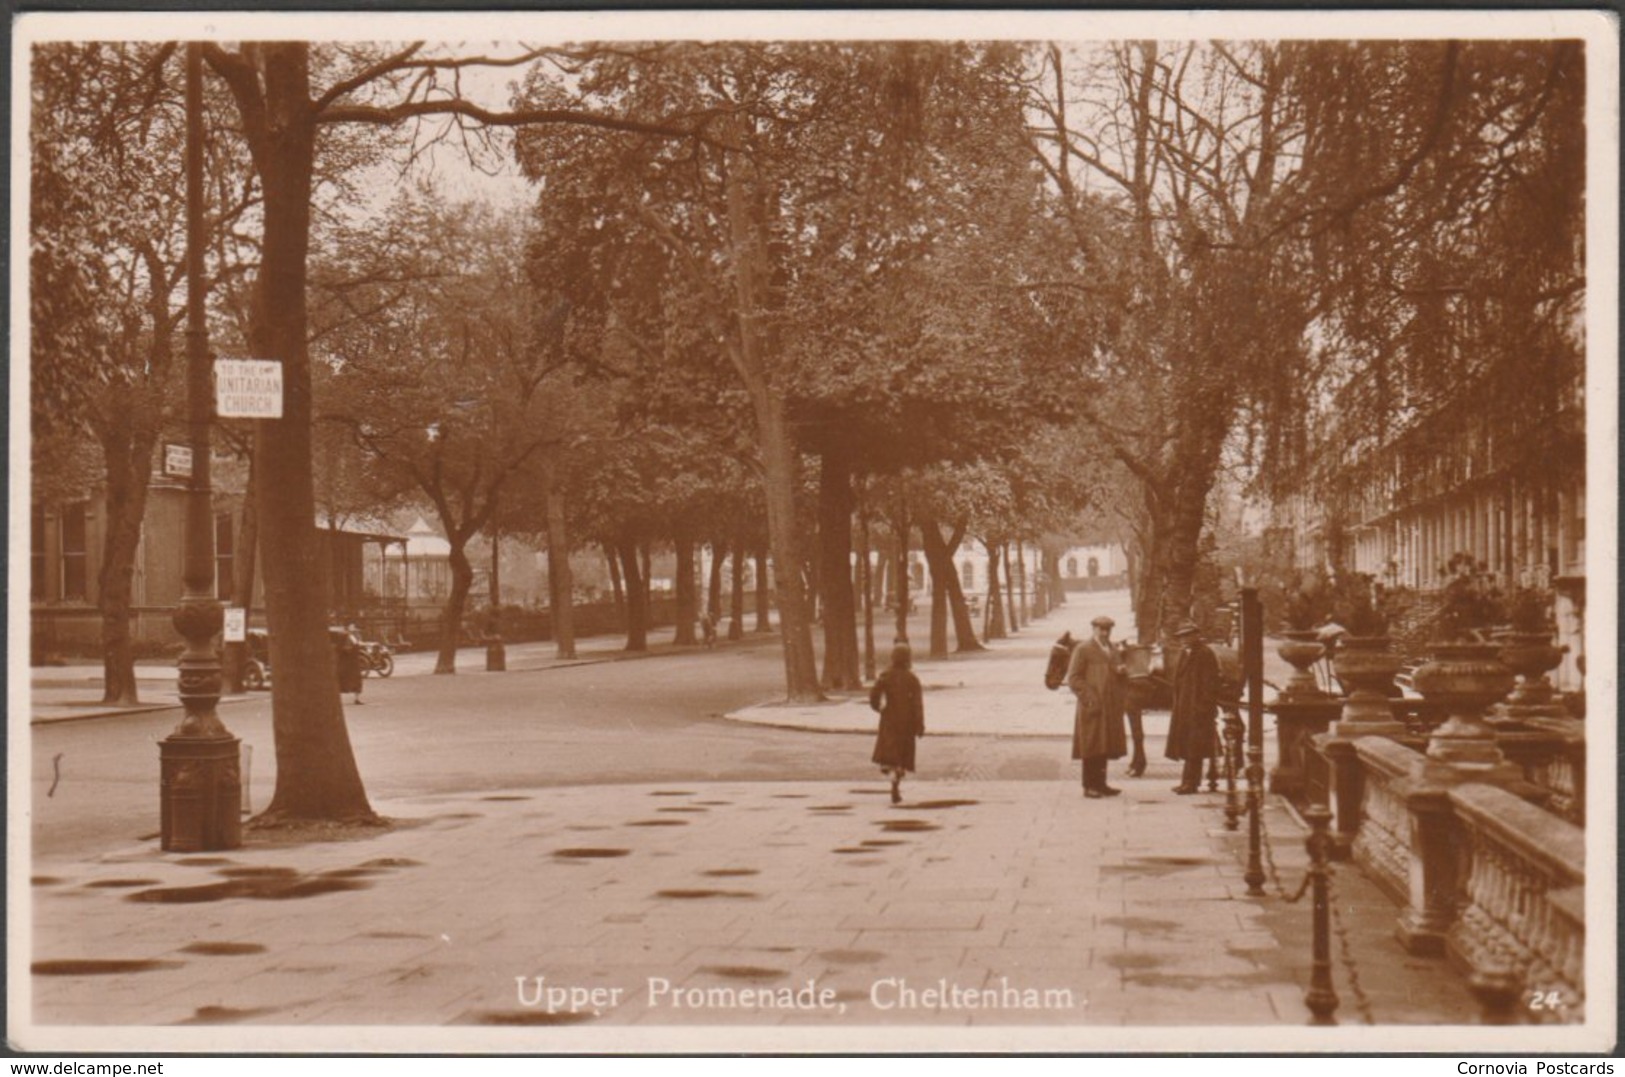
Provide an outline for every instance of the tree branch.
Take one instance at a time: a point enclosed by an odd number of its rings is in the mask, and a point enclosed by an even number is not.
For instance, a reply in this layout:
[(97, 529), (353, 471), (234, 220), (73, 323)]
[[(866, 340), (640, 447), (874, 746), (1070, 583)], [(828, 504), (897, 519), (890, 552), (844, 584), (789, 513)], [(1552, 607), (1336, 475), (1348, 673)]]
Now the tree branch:
[(466, 118), (487, 126), (513, 126), (567, 124), (672, 138), (690, 137), (698, 132), (686, 127), (654, 123), (578, 110), (553, 108), (493, 111), (463, 99), (440, 101), (408, 101), (389, 106), (351, 105), (331, 105), (316, 117), (316, 123), (327, 124), (354, 122), (393, 126), (411, 119), (429, 116), (445, 116)]

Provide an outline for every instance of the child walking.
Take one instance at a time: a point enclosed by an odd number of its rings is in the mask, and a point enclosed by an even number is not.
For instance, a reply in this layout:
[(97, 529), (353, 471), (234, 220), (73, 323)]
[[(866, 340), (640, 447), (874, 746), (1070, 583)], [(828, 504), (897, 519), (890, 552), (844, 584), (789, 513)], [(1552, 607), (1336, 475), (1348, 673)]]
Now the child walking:
[(925, 733), (922, 688), (917, 676), (911, 672), (911, 651), (905, 643), (893, 647), (889, 667), (880, 674), (870, 693), (870, 707), (880, 713), (879, 729), (872, 759), (891, 780), (890, 800), (895, 804), (901, 802), (900, 784), (904, 774), (915, 770), (916, 739)]

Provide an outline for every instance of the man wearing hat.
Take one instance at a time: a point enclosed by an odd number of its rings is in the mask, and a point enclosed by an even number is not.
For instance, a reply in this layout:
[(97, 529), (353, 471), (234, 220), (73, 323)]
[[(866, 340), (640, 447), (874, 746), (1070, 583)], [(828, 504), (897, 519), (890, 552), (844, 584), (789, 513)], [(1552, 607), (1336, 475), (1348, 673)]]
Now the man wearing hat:
[(1185, 622), (1175, 631), (1175, 640), (1184, 648), (1174, 672), (1172, 710), (1165, 754), (1168, 758), (1184, 762), (1180, 784), (1173, 789), (1178, 795), (1189, 795), (1199, 791), (1204, 761), (1217, 753), (1216, 720), (1217, 716), (1220, 672), (1217, 658), (1213, 650), (1202, 640), (1198, 626), (1193, 622)]
[(1065, 682), (1077, 697), (1072, 757), (1082, 761), (1082, 780), (1084, 795), (1092, 799), (1117, 795), (1121, 791), (1106, 785), (1107, 760), (1127, 755), (1127, 747), (1124, 723), (1126, 666), (1121, 655), (1109, 638), (1115, 621), (1102, 615), (1092, 621), (1092, 637), (1073, 648)]

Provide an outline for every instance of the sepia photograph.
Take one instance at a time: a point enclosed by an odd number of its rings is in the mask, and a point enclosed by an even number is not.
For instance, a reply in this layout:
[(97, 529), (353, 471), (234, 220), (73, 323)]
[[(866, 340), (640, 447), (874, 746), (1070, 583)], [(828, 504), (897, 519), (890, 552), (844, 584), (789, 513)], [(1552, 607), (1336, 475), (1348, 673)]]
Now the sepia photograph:
[(1602, 12), (587, 11), (436, 14), (399, 12), (21, 14), (12, 27), (7, 1046), (16, 1052), (141, 1054), (1613, 1053), (1617, 1043), (1618, 23)]

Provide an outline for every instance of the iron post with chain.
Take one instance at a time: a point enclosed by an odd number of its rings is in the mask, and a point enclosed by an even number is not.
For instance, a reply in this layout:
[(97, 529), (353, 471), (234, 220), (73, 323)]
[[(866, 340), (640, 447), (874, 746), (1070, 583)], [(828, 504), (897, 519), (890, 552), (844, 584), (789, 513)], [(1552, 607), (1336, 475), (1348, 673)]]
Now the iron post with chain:
[(1263, 631), (1262, 608), (1256, 587), (1244, 587), (1242, 591), (1242, 662), (1247, 691), (1248, 719), (1247, 768), (1249, 827), (1248, 865), (1244, 877), (1250, 896), (1263, 896), (1265, 876), (1261, 858), (1264, 736), (1263, 723)]
[(1242, 768), (1242, 746), (1244, 735), (1244, 726), (1237, 707), (1227, 706), (1223, 720), (1223, 733), (1226, 780), (1227, 785), (1224, 812), (1226, 830), (1235, 831), (1239, 829), (1239, 820), (1244, 811), (1237, 778)]
[(1305, 843), (1310, 857), (1309, 876), (1312, 885), (1313, 919), (1313, 946), (1310, 985), (1305, 996), (1305, 1004), (1312, 1014), (1310, 1023), (1314, 1025), (1336, 1025), (1334, 1015), (1340, 1001), (1333, 985), (1330, 949), (1328, 835), (1331, 812), (1323, 806), (1316, 804), (1309, 807), (1303, 815), (1312, 828)]

